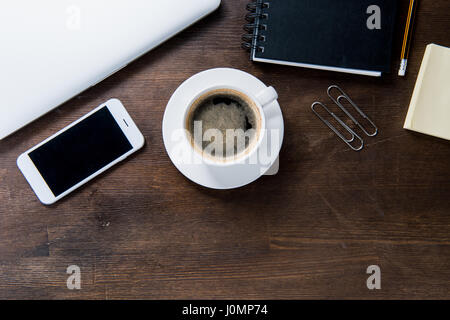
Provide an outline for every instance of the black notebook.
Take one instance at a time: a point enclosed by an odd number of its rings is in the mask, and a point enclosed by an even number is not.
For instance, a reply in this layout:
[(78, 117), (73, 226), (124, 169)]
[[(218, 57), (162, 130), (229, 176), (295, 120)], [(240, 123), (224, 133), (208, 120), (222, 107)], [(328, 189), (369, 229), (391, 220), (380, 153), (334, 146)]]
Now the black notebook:
[(258, 0), (248, 4), (246, 9), (250, 11), (245, 18), (249, 22), (244, 29), (249, 33), (243, 36), (244, 47), (250, 49), (252, 61), (266, 62), (335, 71), (377, 76), (390, 71), (393, 34), (396, 17), (397, 5), (397, 0)]

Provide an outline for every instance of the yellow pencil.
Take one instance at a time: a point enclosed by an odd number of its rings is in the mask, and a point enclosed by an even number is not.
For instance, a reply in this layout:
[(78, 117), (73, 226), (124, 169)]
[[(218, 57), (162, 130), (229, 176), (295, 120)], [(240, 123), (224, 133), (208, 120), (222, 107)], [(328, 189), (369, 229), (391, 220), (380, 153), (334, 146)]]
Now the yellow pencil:
[(413, 30), (413, 26), (417, 5), (418, 0), (410, 0), (409, 9), (406, 24), (401, 55), (401, 61), (399, 70), (398, 75), (401, 76), (405, 76), (406, 72), (407, 65), (409, 53), (409, 51), (411, 44)]

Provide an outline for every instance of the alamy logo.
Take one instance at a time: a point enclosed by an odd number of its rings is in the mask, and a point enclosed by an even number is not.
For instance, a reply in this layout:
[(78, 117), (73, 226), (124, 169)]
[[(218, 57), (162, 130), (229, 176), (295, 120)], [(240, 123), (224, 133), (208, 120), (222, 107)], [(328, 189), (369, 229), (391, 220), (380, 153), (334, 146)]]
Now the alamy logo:
[(69, 30), (75, 31), (81, 29), (81, 8), (77, 6), (73, 5), (69, 6), (66, 10), (67, 15), (66, 26)]
[(377, 30), (381, 29), (381, 10), (379, 6), (377, 5), (372, 5), (367, 8), (366, 14), (370, 14), (370, 15), (367, 20), (367, 27), (369, 30), (373, 30), (377, 29)]
[(75, 289), (80, 290), (81, 288), (81, 271), (79, 266), (75, 265), (71, 265), (67, 267), (66, 273), (70, 275), (67, 280), (67, 287), (70, 291)]
[(377, 265), (372, 265), (367, 268), (366, 273), (368, 274), (372, 274), (368, 277), (367, 282), (367, 288), (370, 290), (379, 289), (377, 290), (381, 289), (381, 271), (379, 266)]

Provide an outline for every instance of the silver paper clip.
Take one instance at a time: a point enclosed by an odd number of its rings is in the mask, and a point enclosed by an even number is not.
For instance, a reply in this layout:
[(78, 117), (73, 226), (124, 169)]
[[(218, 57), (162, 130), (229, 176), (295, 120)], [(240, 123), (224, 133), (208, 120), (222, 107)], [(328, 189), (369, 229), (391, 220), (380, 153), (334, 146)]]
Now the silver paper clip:
[[(371, 137), (376, 136), (378, 132), (378, 128), (376, 126), (367, 116), (350, 98), (341, 88), (336, 85), (333, 85), (328, 88), (327, 93), (330, 99), (349, 117), (366, 135)], [(341, 99), (347, 100), (358, 113), (366, 120), (370, 123), (374, 130), (372, 133), (369, 133), (351, 114), (341, 103)], [(333, 89), (338, 90), (340, 95), (335, 99), (331, 94)]]
[[(335, 85), (333, 85), (328, 88), (327, 93), (329, 97), (367, 136), (372, 137), (377, 135), (378, 129), (374, 123), (351, 99), (341, 88)], [(364, 142), (362, 138), (336, 115), (331, 111), (330, 111), (326, 105), (320, 102), (314, 102), (311, 107), (312, 110), (320, 120), (324, 123), (342, 140), (354, 151), (358, 151), (362, 150), (364, 146)], [(350, 134), (350, 138), (346, 138), (340, 131), (324, 118), (316, 111), (316, 106), (320, 106), (329, 114)], [(358, 122), (349, 111), (345, 108), (340, 101), (345, 99), (373, 128), (369, 133), (365, 127)], [(334, 98), (332, 94), (333, 89), (336, 89), (339, 93), (338, 97)], [(359, 143), (356, 147), (352, 144), (356, 139)]]
[[(363, 149), (364, 145), (364, 140), (349, 127), (338, 117), (331, 111), (321, 102), (314, 102), (311, 107), (312, 110), (320, 120), (326, 124), (332, 131), (352, 149), (355, 151), (359, 151)], [(315, 109), (318, 104), (329, 113), (338, 123), (350, 133), (351, 138), (345, 138), (342, 133), (338, 130), (328, 121), (319, 114)], [(352, 144), (355, 140), (355, 138), (360, 141), (360, 146), (358, 147), (353, 146)]]

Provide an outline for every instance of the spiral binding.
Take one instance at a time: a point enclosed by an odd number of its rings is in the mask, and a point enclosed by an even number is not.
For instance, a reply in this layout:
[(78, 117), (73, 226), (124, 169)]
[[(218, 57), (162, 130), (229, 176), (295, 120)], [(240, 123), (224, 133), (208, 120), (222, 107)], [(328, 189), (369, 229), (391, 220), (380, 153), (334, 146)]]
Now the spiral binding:
[(247, 33), (242, 36), (242, 48), (248, 51), (264, 52), (264, 46), (259, 45), (260, 42), (264, 42), (266, 39), (265, 35), (261, 34), (261, 31), (267, 30), (267, 25), (260, 21), (263, 20), (268, 19), (268, 13), (264, 13), (264, 9), (269, 8), (269, 2), (264, 0), (257, 0), (247, 4), (246, 10), (250, 12), (246, 14), (245, 19), (248, 23), (244, 25), (244, 29)]

